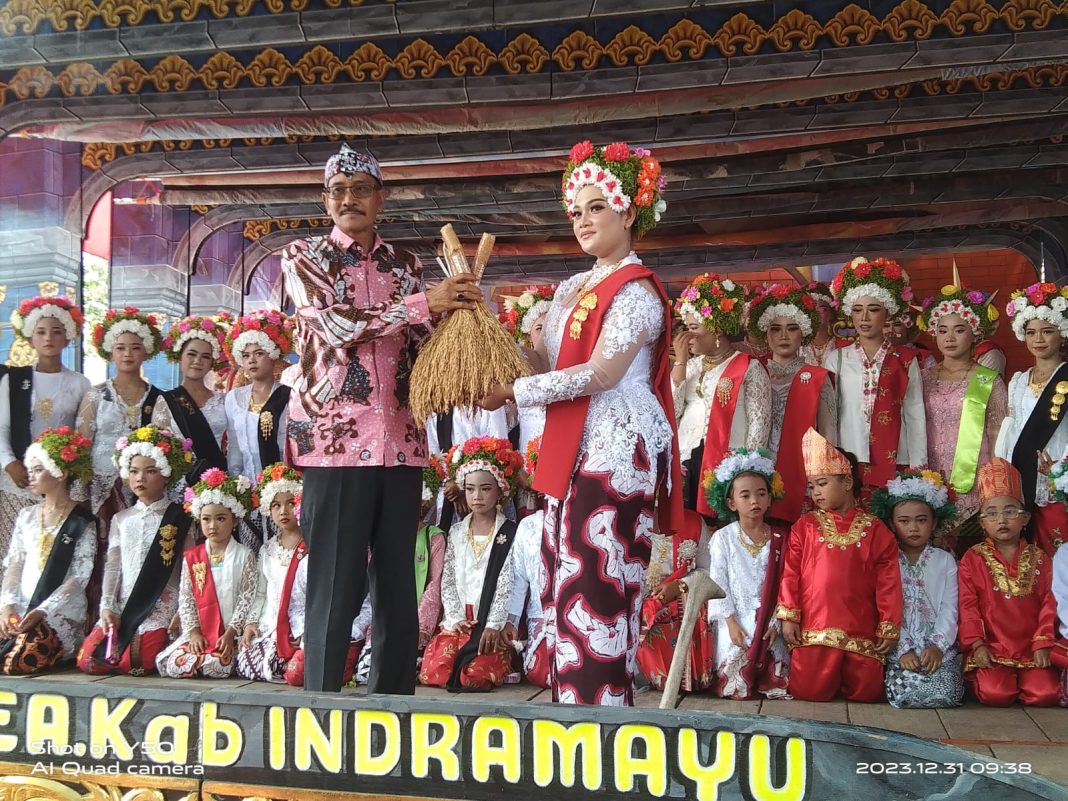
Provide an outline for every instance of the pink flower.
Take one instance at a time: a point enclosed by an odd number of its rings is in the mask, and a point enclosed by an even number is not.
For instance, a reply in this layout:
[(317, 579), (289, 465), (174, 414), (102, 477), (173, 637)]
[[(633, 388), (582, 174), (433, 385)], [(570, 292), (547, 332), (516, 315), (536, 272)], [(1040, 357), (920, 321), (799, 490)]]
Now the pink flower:
[(855, 276), (862, 279), (868, 276), (871, 272), (871, 268), (869, 263), (861, 263), (855, 268), (854, 272)]
[(213, 330), (216, 327), (214, 322), (210, 318), (205, 318), (201, 323), (200, 327), (202, 330), (209, 331)]
[(191, 450), (193, 443), (191, 439), (187, 438), (182, 441), (182, 447), (185, 452)]
[(641, 157), (652, 156), (651, 151), (645, 148), (641, 147), (634, 147), (632, 150), (632, 154), (636, 156)]
[(913, 298), (913, 291), (910, 286), (905, 286), (901, 293), (902, 299), (907, 302)]
[(210, 468), (202, 474), (201, 479), (209, 488), (216, 488), (222, 485), (226, 479), (226, 475), (220, 468)]
[(193, 488), (187, 486), (183, 494), (183, 498), (185, 502), (190, 503), (194, 500), (196, 496), (195, 492)]
[(967, 299), (971, 302), (976, 304), (985, 302), (986, 299), (983, 293), (975, 290), (967, 292)]
[(77, 458), (77, 454), (74, 448), (68, 445), (63, 447), (60, 452), (61, 459), (65, 462), (73, 462)]
[(179, 324), (179, 330), (184, 333), (189, 331), (191, 327), (189, 323), (184, 321)]

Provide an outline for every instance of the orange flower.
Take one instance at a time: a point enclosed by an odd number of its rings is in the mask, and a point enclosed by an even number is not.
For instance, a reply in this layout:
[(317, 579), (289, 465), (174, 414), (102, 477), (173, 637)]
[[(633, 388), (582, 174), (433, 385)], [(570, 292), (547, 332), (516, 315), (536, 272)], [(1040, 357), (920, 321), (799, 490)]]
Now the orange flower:
[(283, 478), (284, 474), (284, 467), (279, 464), (272, 467), (271, 474), (272, 480), (279, 480)]
[(634, 203), (639, 206), (644, 207), (651, 205), (654, 196), (652, 190), (648, 188), (644, 188), (639, 191), (634, 200)]
[(1057, 287), (1055, 283), (1046, 283), (1040, 284), (1040, 289), (1045, 292), (1049, 293), (1053, 293), (1057, 291)]
[(727, 297), (720, 300), (719, 305), (721, 310), (725, 312), (730, 312), (736, 304), (736, 299)]

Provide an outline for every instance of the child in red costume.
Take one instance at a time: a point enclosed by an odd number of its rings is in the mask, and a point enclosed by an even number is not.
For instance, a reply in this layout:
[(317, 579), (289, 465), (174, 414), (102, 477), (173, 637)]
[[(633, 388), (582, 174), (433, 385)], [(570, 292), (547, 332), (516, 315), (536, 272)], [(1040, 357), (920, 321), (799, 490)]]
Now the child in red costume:
[(804, 462), (815, 511), (803, 515), (792, 528), (784, 559), (776, 615), (782, 622), (782, 634), (791, 648), (790, 695), (801, 700), (832, 701), (839, 692), (849, 701), (876, 702), (885, 700), (883, 664), (887, 655), (895, 648), (902, 619), (903, 601), (896, 540), (884, 524), (857, 507), (855, 493), (859, 486), (855, 467), (842, 453), (810, 427), (803, 439)]
[(959, 605), (959, 643), (965, 656), (964, 675), (977, 699), (985, 705), (1008, 706), (1018, 701), (1024, 705), (1051, 706), (1058, 704), (1059, 672), (1051, 666), (1050, 650), (1053, 644), (1057, 610), (1052, 588), (1053, 571), (1051, 561), (1040, 547), (1021, 541), (1021, 533), (1029, 520), (1020, 471), (1004, 459), (995, 458), (981, 468), (978, 475), (980, 502), (980, 521), (987, 539), (967, 550), (958, 567)]

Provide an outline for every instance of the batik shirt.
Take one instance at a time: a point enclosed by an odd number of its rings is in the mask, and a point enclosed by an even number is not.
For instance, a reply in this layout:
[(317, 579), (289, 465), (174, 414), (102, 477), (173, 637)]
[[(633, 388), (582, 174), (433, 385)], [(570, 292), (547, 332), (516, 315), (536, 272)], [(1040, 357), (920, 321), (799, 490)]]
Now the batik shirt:
[(425, 435), (416, 428), (408, 409), (408, 383), (415, 356), (428, 331), (430, 315), (425, 295), (420, 290), (421, 264), (415, 255), (388, 245), (376, 236), (369, 254), (336, 227), (329, 236), (298, 240), (287, 246), (281, 262), (287, 290), (296, 307), (296, 349), (301, 358), (301, 372), (290, 399), (287, 451), (291, 462), (301, 467), (425, 465), (426, 457)]

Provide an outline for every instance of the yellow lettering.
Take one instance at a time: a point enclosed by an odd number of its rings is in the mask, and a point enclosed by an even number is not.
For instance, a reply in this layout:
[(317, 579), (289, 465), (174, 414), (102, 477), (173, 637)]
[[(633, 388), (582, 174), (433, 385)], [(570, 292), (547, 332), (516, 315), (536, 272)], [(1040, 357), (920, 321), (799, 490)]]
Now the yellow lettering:
[(786, 745), (786, 757), (785, 780), (782, 786), (778, 788), (772, 786), (771, 768), (771, 749), (769, 737), (763, 735), (755, 735), (750, 739), (749, 750), (748, 781), (750, 792), (755, 801), (799, 801), (804, 798), (807, 788), (806, 744), (803, 739), (794, 737), (789, 738)]
[[(236, 763), (240, 757), (243, 747), (243, 734), (238, 723), (218, 715), (218, 705), (213, 702), (204, 702), (201, 706), (200, 728), (201, 732), (201, 757), (199, 761), (206, 766), (217, 767), (227, 767)], [(219, 746), (219, 738), (223, 739), (224, 745)]]
[[(398, 716), (392, 712), (376, 710), (362, 710), (355, 713), (355, 737), (356, 751), (355, 772), (360, 775), (383, 776), (393, 771), (400, 759), (400, 722)], [(372, 732), (376, 727), (383, 733), (384, 743), (382, 753), (376, 756), (372, 756)]]
[(272, 770), (284, 770), (286, 766), (286, 756), (285, 752), (286, 738), (286, 729), (285, 708), (272, 705), (269, 710), (269, 762)]
[[(18, 737), (10, 734), (0, 735), (0, 752), (7, 753), (18, 749)], [(7, 691), (0, 691), (0, 706), (16, 706), (18, 699), (15, 693)], [(7, 709), (0, 709), (0, 727), (9, 725), (11, 721), (11, 711)]]
[(312, 769), (312, 751), (326, 772), (339, 773), (342, 767), (343, 749), (343, 715), (341, 710), (330, 710), (327, 716), (329, 731), (329, 736), (323, 731), (312, 709), (301, 707), (296, 710), (294, 733), (294, 751), (297, 770), (307, 771)]
[[(31, 695), (27, 706), (26, 719), (26, 739), (29, 744), (43, 744), (50, 740), (54, 749), (66, 748), (69, 742), (70, 720), (69, 703), (65, 697), (58, 695), (36, 693)], [(53, 749), (50, 753), (57, 753)]]
[[(461, 734), (459, 722), (454, 716), (442, 714), (424, 713), (413, 713), (411, 717), (412, 759), (412, 773), (415, 778), (425, 778), (430, 775), (429, 764), (431, 758), (440, 764), (442, 779), (448, 781), (458, 781), (460, 777), (459, 759), (455, 750)], [(440, 726), (442, 730), (440, 738), (430, 743), (430, 726)]]
[[(617, 730), (614, 741), (615, 769), (615, 781), (617, 789), (621, 792), (631, 792), (635, 787), (635, 777), (639, 775), (646, 777), (648, 794), (663, 797), (667, 790), (667, 763), (665, 738), (662, 730), (654, 726), (642, 724), (624, 724)], [(635, 757), (633, 753), (635, 741), (644, 742), (644, 757)]]
[(553, 782), (555, 771), (555, 754), (559, 753), (560, 761), (559, 781), (562, 786), (570, 788), (575, 786), (577, 753), (581, 750), (583, 786), (590, 791), (600, 789), (602, 781), (601, 729), (599, 724), (587, 721), (567, 727), (555, 721), (536, 719), (533, 723), (534, 763), (534, 780), (539, 787), (547, 787)]
[[(188, 715), (159, 715), (152, 718), (146, 725), (144, 751), (151, 761), (161, 764), (187, 765), (188, 761), (190, 721)], [(162, 735), (166, 731), (170, 732), (169, 742), (164, 743)]]
[[(472, 732), (472, 774), (476, 781), (489, 782), (489, 770), (492, 765), (501, 766), (506, 781), (514, 783), (519, 782), (521, 775), (521, 757), (520, 730), (518, 722), (512, 718), (490, 717), (479, 717), (475, 722)], [(500, 732), (502, 742), (500, 746), (490, 745), (490, 734), (494, 732)]]
[(716, 736), (715, 761), (710, 765), (702, 764), (699, 753), (699, 746), (697, 733), (694, 729), (684, 728), (679, 730), (678, 755), (679, 767), (683, 775), (695, 783), (697, 801), (716, 801), (720, 784), (730, 779), (735, 774), (736, 750), (735, 736), (732, 732), (719, 731)]
[(96, 759), (115, 759), (129, 762), (133, 757), (133, 749), (122, 731), (121, 726), (127, 716), (132, 713), (137, 704), (136, 699), (129, 698), (123, 699), (117, 703), (114, 709), (109, 709), (108, 699), (103, 697), (92, 698), (90, 709), (90, 754)]

